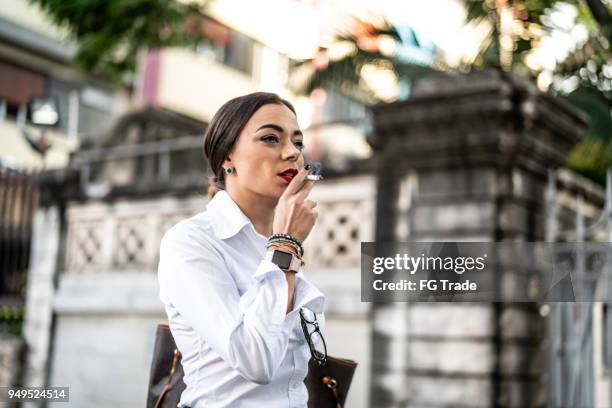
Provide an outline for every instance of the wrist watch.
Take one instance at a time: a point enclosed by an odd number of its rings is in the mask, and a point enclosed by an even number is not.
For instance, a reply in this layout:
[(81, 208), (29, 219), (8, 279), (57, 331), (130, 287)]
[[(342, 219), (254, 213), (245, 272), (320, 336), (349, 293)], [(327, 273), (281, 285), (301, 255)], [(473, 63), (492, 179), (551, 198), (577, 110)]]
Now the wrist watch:
[(271, 251), (267, 251), (264, 259), (278, 265), (281, 270), (288, 271), (293, 271), (298, 272), (299, 269), (302, 263), (300, 259), (295, 255), (289, 252), (284, 251), (276, 249)]

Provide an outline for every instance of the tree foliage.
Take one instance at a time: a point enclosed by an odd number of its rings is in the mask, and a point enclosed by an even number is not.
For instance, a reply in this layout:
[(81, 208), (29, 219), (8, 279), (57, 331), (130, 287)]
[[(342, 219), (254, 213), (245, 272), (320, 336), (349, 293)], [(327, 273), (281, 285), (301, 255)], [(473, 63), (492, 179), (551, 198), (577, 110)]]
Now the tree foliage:
[[(558, 27), (550, 17), (552, 11), (561, 4), (575, 7), (577, 12), (575, 24), (581, 24), (588, 29), (588, 39), (571, 51), (564, 60), (557, 63), (553, 71), (554, 79), (550, 91), (564, 98), (587, 114), (590, 120), (585, 136), (568, 157), (569, 167), (601, 184), (605, 183), (606, 169), (612, 165), (612, 13), (609, 5), (599, 0), (566, 0), (562, 2), (550, 0), (510, 0), (502, 1), (480, 0), (463, 0), (467, 10), (467, 20), (474, 23), (488, 21), (491, 27), (489, 35), (483, 42), (479, 56), (468, 69), (493, 66), (515, 71), (536, 80), (541, 71), (527, 65), (528, 53), (539, 46), (543, 36), (555, 30), (568, 30), (563, 27)], [(511, 29), (503, 33), (504, 16), (510, 16)], [(567, 83), (573, 83), (571, 89), (567, 89)]]
[(49, 16), (53, 23), (67, 30), (71, 38), (76, 41), (78, 48), (74, 61), (76, 66), (89, 73), (106, 77), (117, 82), (129, 84), (135, 71), (138, 53), (143, 48), (156, 48), (172, 46), (192, 46), (202, 40), (202, 32), (199, 28), (204, 13), (201, 5), (194, 3), (185, 4), (177, 1), (156, 0), (28, 0), (38, 6)]
[[(473, 22), (488, 22), (491, 28), (476, 59), (456, 69), (463, 71), (491, 67), (514, 71), (535, 80), (541, 72), (527, 64), (527, 57), (532, 50), (540, 46), (544, 35), (563, 28), (556, 26), (549, 13), (561, 4), (571, 5), (577, 9), (576, 22), (588, 28), (588, 38), (555, 67), (551, 92), (566, 98), (589, 115), (591, 121), (585, 137), (569, 158), (569, 166), (603, 184), (606, 169), (612, 164), (612, 2), (600, 0), (462, 0), (467, 10), (467, 20)], [(105, 76), (120, 83), (131, 84), (138, 56), (140, 49), (174, 46), (192, 46), (206, 39), (202, 5), (169, 0), (29, 0), (43, 10), (55, 24), (65, 28), (78, 45), (75, 61), (77, 66), (90, 73)], [(363, 80), (364, 67), (374, 66), (391, 71), (399, 81), (411, 80), (435, 71), (449, 69), (438, 58), (428, 63), (402, 58), (381, 45), (386, 44), (398, 49), (405, 45), (397, 29), (382, 18), (376, 23), (354, 19), (352, 26), (336, 36), (332, 46), (341, 45), (347, 51), (342, 54), (332, 53), (330, 48), (321, 48), (313, 59), (300, 62), (297, 69), (306, 72), (305, 79), (296, 90), (308, 93), (318, 87), (332, 87), (366, 102), (376, 101), (376, 96)], [(569, 92), (564, 85), (573, 80), (574, 86)]]

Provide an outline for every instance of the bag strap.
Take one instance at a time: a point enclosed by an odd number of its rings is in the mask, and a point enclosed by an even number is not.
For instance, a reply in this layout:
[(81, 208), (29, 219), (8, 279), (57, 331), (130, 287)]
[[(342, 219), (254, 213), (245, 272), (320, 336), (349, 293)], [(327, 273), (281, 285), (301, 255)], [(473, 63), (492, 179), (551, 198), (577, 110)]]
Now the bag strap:
[(337, 387), (337, 380), (331, 376), (327, 375), (328, 376), (325, 376), (321, 379), (322, 383), (328, 387), (331, 391), (333, 396), (336, 403), (336, 408), (342, 408), (342, 406), (338, 400), (338, 397), (336, 389)]
[(168, 378), (167, 382), (164, 386), (154, 405), (154, 408), (159, 408), (161, 403), (162, 403), (165, 396), (169, 390), (171, 385), (171, 381), (174, 374), (176, 370), (177, 364), (181, 356), (181, 354), (179, 350), (175, 348), (174, 353), (171, 369)]
[[(334, 400), (336, 404), (336, 408), (342, 408), (342, 406), (338, 399), (337, 390), (336, 392), (337, 385), (337, 381), (333, 376), (327, 375), (321, 378), (321, 383), (329, 389), (332, 394)], [(306, 328), (308, 323), (300, 312), (300, 318), (303, 323), (302, 326), (302, 330), (306, 340), (310, 335)], [(315, 359), (313, 352), (310, 350), (312, 358)], [(323, 337), (322, 333), (319, 330), (319, 336)]]

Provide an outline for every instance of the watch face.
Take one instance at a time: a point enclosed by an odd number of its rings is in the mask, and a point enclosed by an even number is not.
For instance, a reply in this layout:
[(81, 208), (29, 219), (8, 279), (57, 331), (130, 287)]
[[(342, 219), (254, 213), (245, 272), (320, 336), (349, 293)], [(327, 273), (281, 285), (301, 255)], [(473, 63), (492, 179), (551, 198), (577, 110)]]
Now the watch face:
[(272, 258), (272, 262), (279, 266), (279, 268), (284, 269), (288, 269), (291, 264), (292, 259), (292, 255), (288, 253), (276, 250), (274, 250)]

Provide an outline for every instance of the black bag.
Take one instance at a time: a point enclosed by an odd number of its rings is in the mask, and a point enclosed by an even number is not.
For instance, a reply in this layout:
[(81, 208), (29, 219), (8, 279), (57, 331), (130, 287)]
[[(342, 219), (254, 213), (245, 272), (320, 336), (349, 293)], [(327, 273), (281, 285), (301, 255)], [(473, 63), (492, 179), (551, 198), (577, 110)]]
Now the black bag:
[[(147, 408), (176, 408), (180, 400), (181, 394), (186, 387), (183, 378), (184, 373), (181, 363), (181, 355), (176, 346), (168, 325), (158, 323), (151, 367), (147, 404)], [(327, 356), (325, 365), (321, 365), (312, 358), (309, 362), (309, 370), (305, 382), (309, 395), (308, 408), (343, 408), (357, 363), (351, 360), (341, 359)]]

